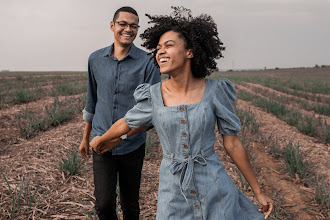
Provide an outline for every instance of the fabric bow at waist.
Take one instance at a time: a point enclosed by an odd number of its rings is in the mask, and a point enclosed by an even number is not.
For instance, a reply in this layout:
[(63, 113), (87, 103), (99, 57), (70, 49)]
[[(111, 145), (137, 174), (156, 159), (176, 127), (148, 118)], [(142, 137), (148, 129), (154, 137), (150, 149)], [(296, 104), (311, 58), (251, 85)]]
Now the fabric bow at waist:
[(183, 160), (179, 160), (175, 159), (172, 161), (175, 162), (171, 165), (170, 170), (173, 175), (180, 171), (181, 171), (180, 180), (180, 189), (183, 195), (187, 202), (188, 202), (186, 197), (183, 192), (183, 191), (187, 190), (190, 184), (192, 177), (193, 173), (194, 163), (198, 163), (204, 166), (207, 164), (205, 158), (200, 155), (196, 155), (196, 156), (189, 157)]

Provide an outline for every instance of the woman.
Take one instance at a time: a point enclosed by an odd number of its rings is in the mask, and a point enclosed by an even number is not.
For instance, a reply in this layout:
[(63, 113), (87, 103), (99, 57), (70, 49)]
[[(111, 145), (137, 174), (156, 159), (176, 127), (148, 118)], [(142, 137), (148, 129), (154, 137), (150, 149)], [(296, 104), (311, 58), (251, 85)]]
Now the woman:
[[(216, 25), (210, 16), (202, 15), (194, 18), (190, 14), (190, 10), (183, 8), (174, 8), (174, 14), (170, 16), (148, 16), (155, 25), (147, 30), (140, 36), (145, 40), (144, 46), (153, 51), (153, 55), (160, 68), (160, 72), (171, 76), (169, 80), (153, 85), (143, 84), (138, 87), (134, 94), (137, 104), (126, 114), (124, 118), (119, 120), (101, 137), (95, 137), (90, 144), (96, 152), (102, 153), (112, 148), (111, 144), (103, 145), (108, 141), (115, 143), (120, 142), (120, 136), (126, 134), (131, 135), (135, 133), (135, 129), (142, 129), (154, 125), (162, 145), (163, 155), (160, 171), (157, 213), (157, 219), (236, 219), (267, 219), (273, 208), (273, 201), (263, 194), (251, 167), (246, 153), (237, 135), (240, 129), (240, 121), (236, 116), (233, 106), (236, 96), (235, 88), (231, 82), (225, 79), (216, 80), (204, 79), (216, 66), (215, 59), (222, 56), (221, 52), (224, 48), (218, 36)], [(256, 197), (263, 207), (259, 210), (233, 183), (214, 150), (215, 135), (214, 131), (216, 121), (219, 131), (223, 136), (224, 147), (252, 188)]]

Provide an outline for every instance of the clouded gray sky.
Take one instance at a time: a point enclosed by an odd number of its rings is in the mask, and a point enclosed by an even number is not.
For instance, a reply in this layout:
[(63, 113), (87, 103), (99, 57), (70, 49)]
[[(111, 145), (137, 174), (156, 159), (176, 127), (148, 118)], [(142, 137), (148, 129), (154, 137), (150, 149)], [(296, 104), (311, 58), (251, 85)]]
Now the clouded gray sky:
[[(75, 71), (87, 71), (87, 60), (90, 53), (100, 48), (110, 45), (113, 41), (113, 34), (109, 28), (109, 24), (115, 12), (119, 7), (129, 5), (136, 9), (140, 17), (140, 34), (148, 27), (148, 21), (144, 14), (171, 14), (170, 6), (184, 6), (191, 9), (194, 16), (202, 13), (211, 14), (218, 26), (219, 36), (226, 48), (223, 58), (219, 60), (218, 64), (219, 69), (239, 69), (287, 67), (309, 67), (317, 65), (330, 65), (330, 0), (170, 0), (166, 1), (146, 0), (135, 1), (131, 0), (99, 0), (93, 1), (77, 0), (0, 0), (0, 70), (7, 69), (14, 71), (44, 71), (66, 70)], [(134, 44), (140, 48), (141, 42), (138, 36)]]

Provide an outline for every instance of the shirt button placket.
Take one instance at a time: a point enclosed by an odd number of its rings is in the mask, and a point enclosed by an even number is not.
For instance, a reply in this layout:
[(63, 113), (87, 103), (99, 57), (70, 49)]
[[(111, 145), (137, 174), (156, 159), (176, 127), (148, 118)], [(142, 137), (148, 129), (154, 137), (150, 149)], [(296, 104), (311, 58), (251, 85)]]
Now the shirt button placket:
[(119, 85), (119, 79), (120, 65), (119, 67), (120, 63), (119, 60), (116, 65), (115, 78), (114, 94), (113, 99), (113, 114), (112, 116), (113, 120), (117, 120), (117, 98), (118, 100), (117, 93)]

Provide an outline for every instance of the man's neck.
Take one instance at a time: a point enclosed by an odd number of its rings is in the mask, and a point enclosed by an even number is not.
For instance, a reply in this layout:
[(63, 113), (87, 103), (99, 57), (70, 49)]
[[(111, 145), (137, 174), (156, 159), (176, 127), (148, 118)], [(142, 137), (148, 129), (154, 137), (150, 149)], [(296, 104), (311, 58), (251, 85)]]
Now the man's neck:
[(133, 44), (125, 46), (119, 44), (115, 42), (114, 45), (114, 47), (113, 52), (117, 59), (120, 60), (126, 56), (130, 49), (132, 45)]

